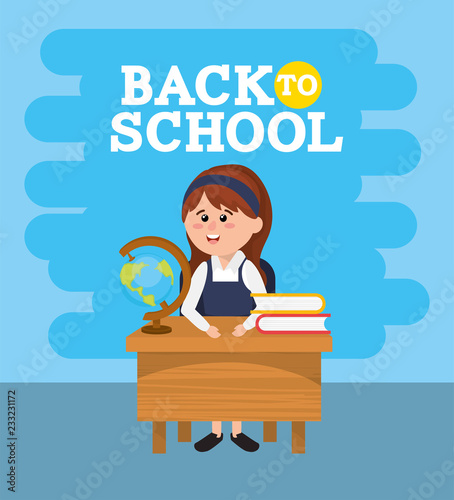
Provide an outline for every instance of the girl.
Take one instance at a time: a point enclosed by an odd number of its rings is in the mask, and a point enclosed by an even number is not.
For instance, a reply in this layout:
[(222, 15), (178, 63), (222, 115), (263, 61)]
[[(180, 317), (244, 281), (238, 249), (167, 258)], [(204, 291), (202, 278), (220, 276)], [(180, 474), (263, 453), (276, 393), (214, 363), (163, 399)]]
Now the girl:
[[(261, 252), (271, 229), (272, 213), (270, 198), (264, 185), (254, 172), (242, 165), (223, 165), (202, 172), (190, 185), (183, 199), (182, 217), (191, 249), (190, 263), (192, 274), (190, 290), (181, 308), (181, 313), (197, 327), (214, 339), (221, 335), (218, 329), (209, 323), (210, 316), (248, 316), (245, 322), (236, 326), (232, 334), (238, 338), (255, 326), (256, 315), (250, 315), (250, 311), (256, 307), (250, 293), (266, 293), (266, 275), (260, 264)], [(231, 440), (245, 451), (253, 452), (260, 448), (258, 444), (241, 431), (241, 422), (235, 420), (232, 424)], [(222, 441), (221, 422), (216, 421), (212, 423), (212, 432), (195, 444), (195, 450), (202, 452), (210, 450)]]

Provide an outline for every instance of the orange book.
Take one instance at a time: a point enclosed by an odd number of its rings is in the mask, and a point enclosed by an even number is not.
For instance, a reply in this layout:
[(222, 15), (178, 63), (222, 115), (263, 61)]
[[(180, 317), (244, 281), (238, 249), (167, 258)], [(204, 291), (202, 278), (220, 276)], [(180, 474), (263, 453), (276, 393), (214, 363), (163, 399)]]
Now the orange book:
[(253, 297), (256, 304), (256, 309), (250, 313), (263, 314), (283, 314), (284, 312), (288, 314), (319, 314), (325, 309), (325, 300), (322, 295), (313, 293), (252, 293), (250, 297)]

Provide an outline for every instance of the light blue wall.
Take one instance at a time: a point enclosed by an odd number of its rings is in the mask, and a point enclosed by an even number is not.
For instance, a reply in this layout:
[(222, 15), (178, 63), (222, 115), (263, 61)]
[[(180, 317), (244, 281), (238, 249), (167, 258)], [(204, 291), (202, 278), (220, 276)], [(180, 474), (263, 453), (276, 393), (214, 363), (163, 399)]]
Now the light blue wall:
[[(411, 70), (417, 80), (418, 92), (413, 102), (404, 110), (389, 112), (364, 112), (363, 128), (402, 128), (414, 134), (423, 145), (423, 161), (414, 171), (397, 183), (391, 178), (364, 178), (360, 201), (396, 201), (406, 203), (416, 215), (418, 226), (415, 238), (404, 248), (383, 251), (387, 266), (386, 277), (415, 279), (425, 287), (431, 298), (430, 314), (412, 327), (387, 327), (387, 343), (381, 353), (368, 360), (324, 360), (324, 381), (383, 382), (452, 381), (452, 300), (454, 285), (452, 231), (452, 145), (453, 106), (452, 43), (452, 7), (450, 2), (363, 2), (314, 2), (308, 7), (305, 2), (287, 1), (277, 2), (244, 0), (232, 2), (131, 2), (115, 11), (108, 2), (70, 1), (44, 23), (38, 2), (3, 3), (1, 22), (4, 35), (1, 42), (2, 61), (9, 74), (2, 77), (2, 113), (9, 118), (2, 121), (1, 139), (3, 159), (1, 183), (2, 222), (0, 226), (1, 240), (2, 278), (1, 299), (2, 316), (2, 371), (2, 379), (10, 381), (22, 380), (18, 370), (33, 369), (29, 381), (134, 381), (136, 376), (135, 360), (70, 360), (58, 357), (48, 350), (47, 331), (55, 316), (74, 310), (90, 298), (90, 293), (68, 293), (58, 289), (50, 280), (46, 263), (31, 255), (24, 244), (24, 231), (31, 219), (41, 213), (50, 212), (31, 204), (24, 191), (24, 178), (29, 169), (39, 161), (58, 160), (67, 153), (66, 145), (40, 143), (29, 135), (24, 126), (24, 111), (34, 99), (44, 95), (63, 95), (78, 92), (78, 79), (54, 75), (45, 69), (40, 60), (40, 47), (43, 39), (54, 30), (64, 28), (358, 28), (370, 32), (378, 46), (378, 63), (402, 64)], [(7, 33), (20, 34), (25, 25), (33, 17), (44, 25), (15, 53)], [(215, 9), (221, 5), (234, 4), (220, 17)], [(391, 14), (391, 5), (399, 5), (398, 12)]]

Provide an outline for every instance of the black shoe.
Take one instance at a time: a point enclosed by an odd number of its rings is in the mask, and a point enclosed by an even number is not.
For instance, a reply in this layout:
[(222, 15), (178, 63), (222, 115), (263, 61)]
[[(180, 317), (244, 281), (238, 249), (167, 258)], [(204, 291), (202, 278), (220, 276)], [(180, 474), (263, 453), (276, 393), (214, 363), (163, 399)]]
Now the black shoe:
[(220, 443), (223, 439), (223, 435), (222, 433), (220, 437), (217, 437), (215, 433), (211, 433), (206, 436), (194, 444), (194, 448), (198, 451), (201, 452), (205, 452), (210, 450)]
[(250, 452), (254, 452), (258, 450), (259, 448), (259, 444), (253, 440), (243, 433), (239, 433), (235, 439), (231, 433), (230, 436), (232, 441), (238, 446), (245, 451)]

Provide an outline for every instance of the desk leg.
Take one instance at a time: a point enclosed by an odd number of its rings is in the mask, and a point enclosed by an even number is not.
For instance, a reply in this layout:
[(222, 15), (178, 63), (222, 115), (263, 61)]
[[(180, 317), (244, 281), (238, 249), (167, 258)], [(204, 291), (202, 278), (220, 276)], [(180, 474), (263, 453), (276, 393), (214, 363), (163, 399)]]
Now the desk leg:
[(159, 421), (161, 422), (154, 421), (152, 425), (152, 449), (153, 453), (166, 454), (166, 422)]
[(297, 422), (292, 422), (292, 453), (296, 454), (297, 453), (305, 453), (305, 421), (299, 421)]
[(277, 440), (277, 422), (269, 421), (267, 422), (263, 422), (263, 441), (266, 442), (276, 442)]
[(178, 422), (178, 442), (191, 442), (191, 422), (185, 422)]

